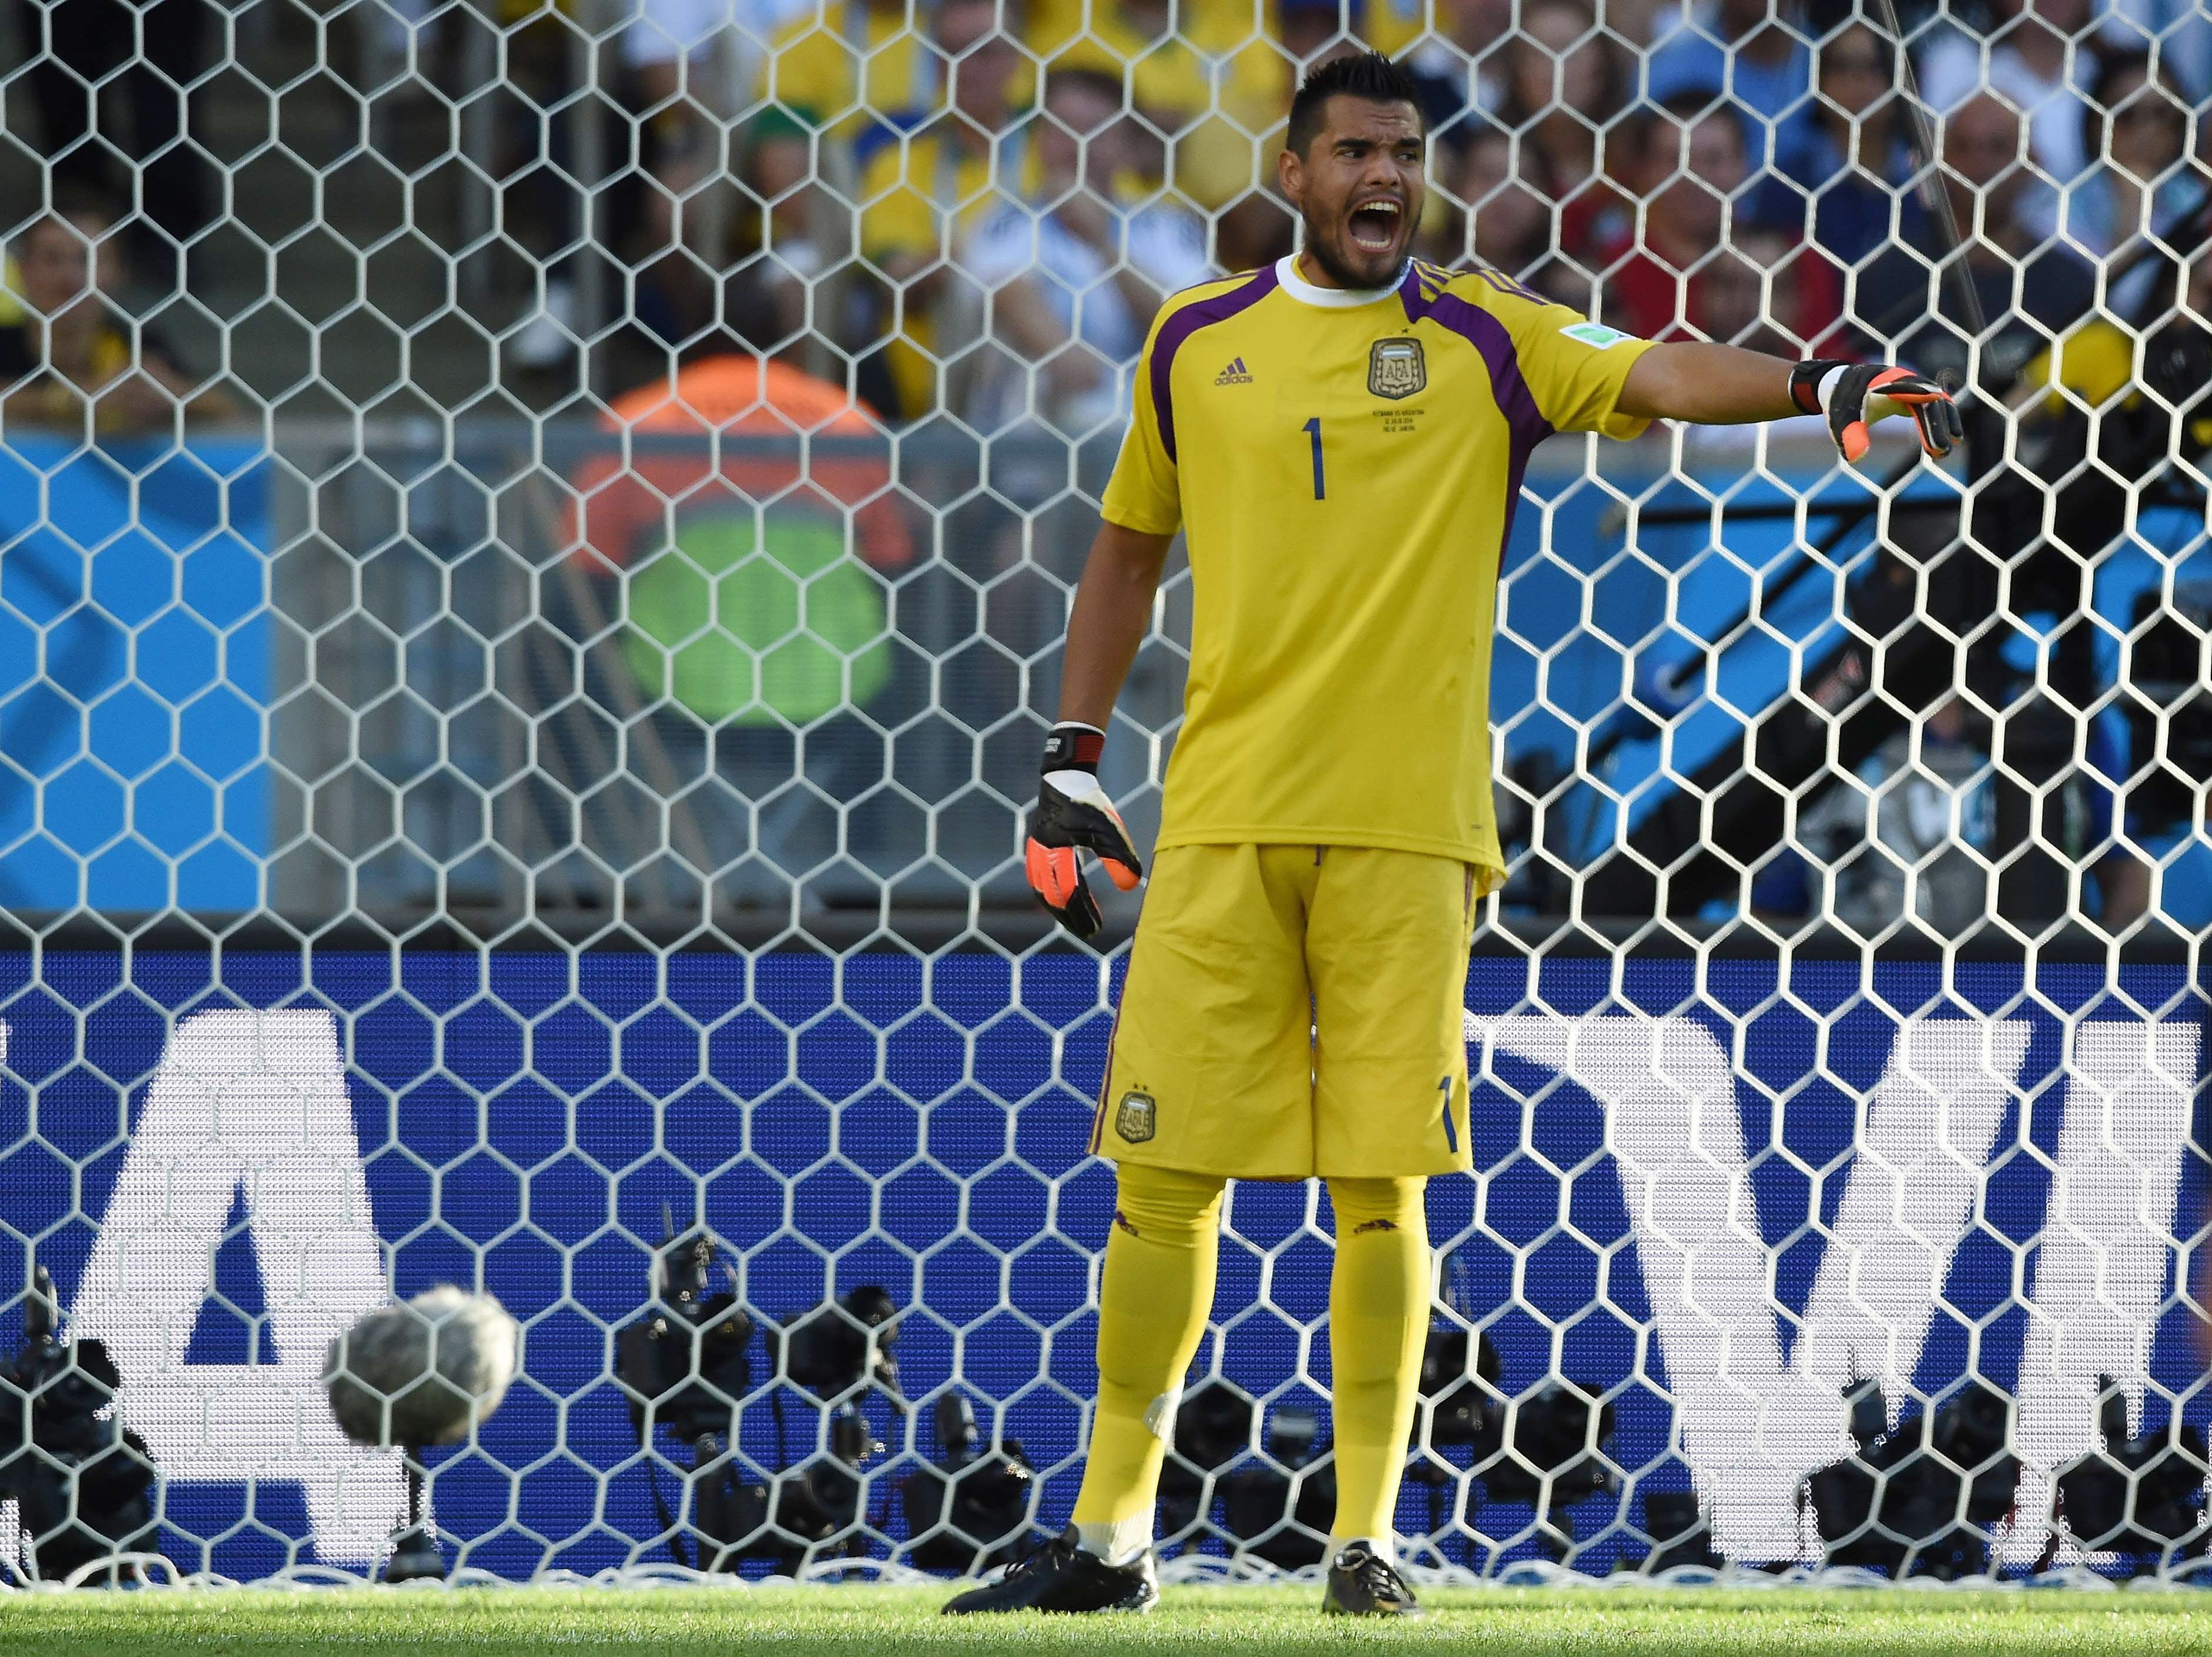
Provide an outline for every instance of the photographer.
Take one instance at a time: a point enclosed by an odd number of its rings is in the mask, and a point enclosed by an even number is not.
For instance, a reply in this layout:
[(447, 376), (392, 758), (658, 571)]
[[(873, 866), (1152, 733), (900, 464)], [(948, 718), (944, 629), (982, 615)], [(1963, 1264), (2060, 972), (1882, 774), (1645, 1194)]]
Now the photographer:
[[(2170, 595), (2161, 569), (2140, 559), (2107, 558), (2127, 537), (2165, 552), (2153, 513), (2166, 505), (2187, 513), (2191, 542), (2202, 535), (2201, 462), (2212, 440), (2212, 251), (2206, 250), (2207, 215), (2203, 209), (2128, 263), (2115, 262), (2111, 284), (2117, 289), (2145, 264), (2154, 277), (2131, 325), (2098, 314), (2029, 363), (2012, 398), (2019, 426), (2014, 454), (1990, 476), (1974, 524), (1993, 549), (2015, 559), (2021, 613), (2045, 601), (2059, 613), (2066, 589), (2090, 592), (2108, 628), (2062, 631), (2051, 671), (2054, 683), (2079, 683), (2079, 707), (2109, 701), (2085, 736), (2093, 830), (2114, 844), (2098, 869), (2102, 925), (2115, 932), (2140, 915), (2154, 899), (2145, 856), (2191, 834), (2198, 796), (2212, 774), (2212, 708), (2197, 691), (2199, 640), (2212, 612), (2203, 574), (2177, 560)], [(2165, 249), (2194, 250), (2191, 264), (2178, 269)], [(2197, 926), (2212, 916), (2172, 913), (2172, 919)]]
[[(648, 1457), (672, 1461), (684, 1488), (678, 1508), (671, 1508), (651, 1461), (647, 1471), (662, 1538), (678, 1563), (702, 1570), (734, 1571), (744, 1558), (769, 1558), (787, 1575), (820, 1554), (856, 1551), (866, 1489), (860, 1465), (882, 1450), (860, 1409), (867, 1395), (897, 1396), (896, 1304), (878, 1285), (856, 1287), (783, 1327), (758, 1320), (740, 1303), (735, 1272), (722, 1265), (728, 1288), (714, 1286), (720, 1243), (704, 1229), (665, 1240), (653, 1267), (653, 1299), (617, 1336), (616, 1372), (629, 1398), (632, 1427)], [(786, 1453), (781, 1387), (788, 1384), (824, 1405), (823, 1453), (761, 1478), (739, 1450), (739, 1414), (746, 1403), (764, 1394), (776, 1418), (779, 1462)], [(768, 1363), (757, 1391), (750, 1348), (757, 1333), (764, 1337)], [(659, 1444), (664, 1431), (684, 1448), (690, 1465), (664, 1456)]]

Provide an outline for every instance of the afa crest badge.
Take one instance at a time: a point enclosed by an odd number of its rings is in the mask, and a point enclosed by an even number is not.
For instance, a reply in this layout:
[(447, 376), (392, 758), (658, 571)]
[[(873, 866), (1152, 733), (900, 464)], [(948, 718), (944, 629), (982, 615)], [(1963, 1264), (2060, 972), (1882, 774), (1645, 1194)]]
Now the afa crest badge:
[(1155, 1135), (1157, 1126), (1157, 1106), (1152, 1096), (1139, 1091), (1130, 1091), (1122, 1096), (1116, 1109), (1115, 1132), (1125, 1143), (1139, 1144), (1150, 1141)]
[(1402, 337), (1377, 340), (1370, 349), (1369, 385), (1371, 393), (1385, 399), (1400, 400), (1422, 391), (1426, 385), (1425, 354), (1420, 340)]

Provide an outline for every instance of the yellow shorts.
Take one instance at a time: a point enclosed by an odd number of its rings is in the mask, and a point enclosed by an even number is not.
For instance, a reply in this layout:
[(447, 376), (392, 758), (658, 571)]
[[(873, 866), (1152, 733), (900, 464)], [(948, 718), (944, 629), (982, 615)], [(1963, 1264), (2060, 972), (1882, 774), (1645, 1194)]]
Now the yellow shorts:
[(1468, 1089), (1462, 1010), (1480, 872), (1474, 865), (1423, 853), (1359, 847), (1240, 844), (1170, 847), (1158, 853), (1129, 960), (1091, 1149), (1114, 1160), (1246, 1179), (1403, 1177), (1468, 1170)]

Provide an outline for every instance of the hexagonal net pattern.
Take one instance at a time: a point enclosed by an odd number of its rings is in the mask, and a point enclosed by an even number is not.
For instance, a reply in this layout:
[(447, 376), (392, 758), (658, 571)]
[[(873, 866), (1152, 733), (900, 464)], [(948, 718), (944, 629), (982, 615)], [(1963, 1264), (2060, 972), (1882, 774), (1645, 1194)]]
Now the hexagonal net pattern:
[[(1415, 1566), (1474, 1575), (1771, 1566), (1897, 1577), (2191, 1570), (2207, 1549), (2195, 1265), (2206, 1186), (2198, 1132), (2212, 566), (2204, 557), (2212, 313), (2205, 135), (2212, 22), (2175, 0), (27, 0), (0, 13), (0, 1281), (23, 1287), (0, 1332), (0, 1568), (27, 1578), (973, 1571), (1066, 1520), (1079, 1467), (1112, 1172), (1085, 1150), (1137, 896), (1109, 896), (1103, 955), (1057, 941), (1029, 899), (1018, 853), (1069, 612), (1149, 323), (1168, 293), (1293, 252), (1275, 161), (1298, 70), (1368, 45), (1412, 70), (1431, 132), (1421, 257), (1494, 271), (1631, 334), (1915, 365), (1959, 387), (1969, 441), (1942, 467), (1885, 428), (1852, 469), (1816, 421), (1551, 441), (1528, 467), (1504, 560), (1491, 701), (1509, 882), (1489, 902), (1467, 986), (1476, 1174), (1431, 1186), (1438, 1294), (1397, 1528)], [(1326, 1323), (1333, 1220), (1320, 1187), (1243, 1184), (1229, 1202), (1215, 1315), (1177, 1413), (1158, 1527), (1173, 1570), (1297, 1570), (1319, 1560), (1333, 1502)], [(489, 1348), (465, 1387), (375, 1347), (385, 1428), (349, 1439), (324, 1399), (333, 1344), (377, 1308), (447, 1283), (495, 1296), (521, 1326), (511, 1386)], [(1178, 547), (1109, 731), (1101, 776), (1147, 844), (1180, 722), (1194, 604)]]

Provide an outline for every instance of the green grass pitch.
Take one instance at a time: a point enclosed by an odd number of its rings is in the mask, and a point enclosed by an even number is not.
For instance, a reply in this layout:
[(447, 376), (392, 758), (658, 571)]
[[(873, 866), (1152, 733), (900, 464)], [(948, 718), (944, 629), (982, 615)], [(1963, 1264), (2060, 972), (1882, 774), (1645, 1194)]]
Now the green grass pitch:
[(939, 1618), (940, 1590), (836, 1587), (802, 1589), (537, 1590), (276, 1593), (234, 1591), (0, 1596), (0, 1654), (51, 1654), (52, 1657), (177, 1657), (340, 1652), (434, 1654), (438, 1657), (544, 1657), (571, 1651), (653, 1657), (803, 1657), (817, 1653), (878, 1657), (909, 1652), (1015, 1654), (1339, 1653), (1352, 1648), (1546, 1657), (2000, 1657), (2110, 1653), (2126, 1657), (2212, 1654), (2212, 1593), (1678, 1591), (1432, 1590), (1430, 1617), (1409, 1627), (1322, 1622), (1312, 1588), (1173, 1587), (1150, 1617)]

